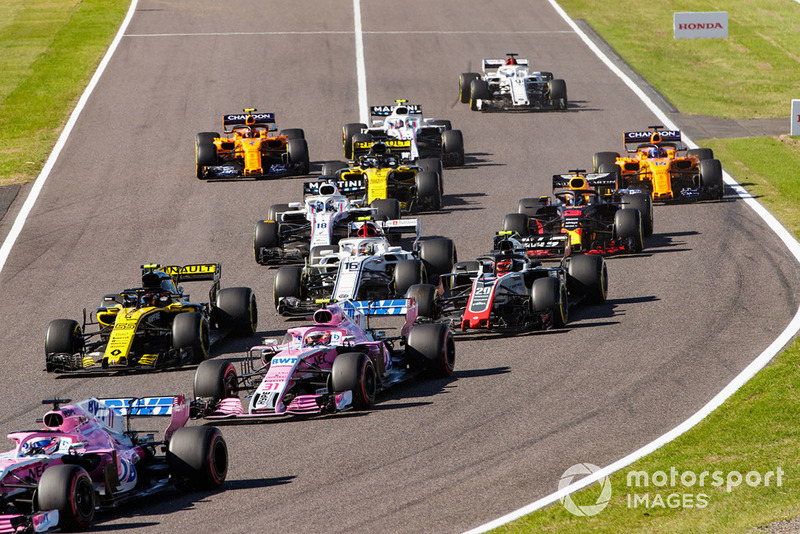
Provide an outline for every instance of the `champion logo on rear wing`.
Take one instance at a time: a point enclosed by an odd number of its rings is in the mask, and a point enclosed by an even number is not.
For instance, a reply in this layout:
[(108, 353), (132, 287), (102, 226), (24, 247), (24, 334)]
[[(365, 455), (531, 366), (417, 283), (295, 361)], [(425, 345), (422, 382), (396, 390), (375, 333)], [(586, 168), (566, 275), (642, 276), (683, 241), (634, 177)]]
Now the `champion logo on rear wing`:
[(250, 115), (256, 123), (275, 123), (275, 117), (274, 113), (254, 113), (250, 114), (244, 113), (239, 114), (234, 114), (224, 115), (223, 120), (223, 126), (246, 124), (246, 120)]
[(422, 115), (422, 109), (421, 105), (409, 104), (402, 104), (398, 105), (397, 104), (389, 106), (370, 106), (370, 116), (390, 116), (395, 109), (400, 108), (406, 108), (406, 114), (411, 114)]
[(678, 130), (658, 130), (657, 132), (654, 130), (649, 130), (647, 131), (636, 131), (624, 132), (624, 143), (648, 142), (654, 133), (658, 133), (664, 142), (677, 142), (681, 141), (681, 132)]

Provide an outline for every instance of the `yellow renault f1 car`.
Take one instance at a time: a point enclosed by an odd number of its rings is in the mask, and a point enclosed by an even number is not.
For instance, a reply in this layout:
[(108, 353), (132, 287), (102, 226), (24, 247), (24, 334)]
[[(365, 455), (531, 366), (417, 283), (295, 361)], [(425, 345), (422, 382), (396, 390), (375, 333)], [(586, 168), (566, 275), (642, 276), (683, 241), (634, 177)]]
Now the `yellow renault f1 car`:
[(713, 158), (713, 152), (710, 148), (687, 149), (681, 142), (681, 133), (677, 130), (662, 130), (663, 126), (648, 126), (648, 131), (636, 131), (624, 132), (623, 144), (627, 155), (622, 157), (616, 152), (596, 152), (593, 159), (594, 173), (612, 172), (617, 174), (617, 189), (637, 189), (649, 193), (654, 201), (668, 202), (674, 201), (715, 200), (723, 198), (723, 188), (722, 169), (720, 161)]
[[(245, 286), (220, 289), (221, 264), (212, 264), (178, 266), (142, 265), (142, 286), (105, 296), (101, 305), (88, 315), (84, 309), (82, 327), (77, 321), (69, 319), (55, 319), (48, 324), (45, 338), (46, 370), (50, 372), (100, 372), (160, 369), (198, 363), (208, 358), (210, 346), (229, 333), (245, 336), (253, 335), (257, 327), (257, 307), (254, 292)], [(211, 280), (208, 303), (192, 302), (179, 283)]]
[(398, 154), (392, 153), (387, 143), (366, 141), (353, 143), (353, 151), (368, 149), (368, 153), (358, 157), (357, 161), (350, 164), (343, 162), (330, 162), (323, 165), (323, 175), (335, 175), (338, 189), (349, 198), (367, 206), (371, 205), (373, 201), (383, 199), (397, 199), (403, 212), (418, 212), (428, 210), (437, 210), (441, 208), (443, 191), (440, 172), (441, 164), (438, 159), (432, 158), (420, 161), (416, 164), (401, 164)]
[(282, 130), (276, 135), (275, 117), (273, 113), (256, 113), (256, 108), (248, 108), (241, 114), (231, 114), (223, 116), (224, 137), (217, 132), (201, 132), (196, 135), (196, 176), (200, 179), (236, 177), (247, 177), (258, 178), (262, 177), (309, 173), (309, 159), (308, 146), (302, 129), (296, 128)]

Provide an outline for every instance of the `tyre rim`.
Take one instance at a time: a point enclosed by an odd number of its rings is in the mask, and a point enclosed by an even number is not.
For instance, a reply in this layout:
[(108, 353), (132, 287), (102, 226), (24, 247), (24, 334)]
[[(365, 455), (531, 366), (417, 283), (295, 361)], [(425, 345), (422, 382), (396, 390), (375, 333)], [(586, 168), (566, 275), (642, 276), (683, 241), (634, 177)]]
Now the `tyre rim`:
[(73, 493), (73, 500), (72, 504), (74, 517), (82, 524), (88, 524), (94, 512), (94, 489), (92, 484), (87, 477), (81, 476), (76, 480), (76, 484)]
[(367, 359), (362, 376), (362, 390), (366, 401), (371, 404), (374, 400), (376, 392), (376, 377), (374, 368), (369, 359)]

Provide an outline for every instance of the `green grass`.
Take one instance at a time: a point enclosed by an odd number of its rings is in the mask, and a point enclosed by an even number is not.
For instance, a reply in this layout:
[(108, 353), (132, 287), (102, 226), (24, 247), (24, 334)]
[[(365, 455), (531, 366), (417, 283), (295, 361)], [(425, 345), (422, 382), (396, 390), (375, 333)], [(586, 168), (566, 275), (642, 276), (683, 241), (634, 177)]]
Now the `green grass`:
[(130, 4), (129, 0), (1, 0), (0, 6), (0, 85), (0, 183), (25, 182), (37, 176), (54, 145), (70, 113), (113, 38)]
[[(572, 17), (586, 19), (635, 69), (664, 94), (683, 113), (704, 114), (727, 118), (764, 118), (788, 116), (791, 98), (798, 98), (800, 61), (800, 4), (789, 0), (728, 0), (721, 2), (706, 0), (663, 0), (655, 2), (644, 2), (640, 0), (622, 0), (618, 2), (600, 2), (596, 0), (564, 0), (559, 3)], [(673, 39), (673, 11), (718, 11), (727, 10), (729, 21), (729, 39)]]

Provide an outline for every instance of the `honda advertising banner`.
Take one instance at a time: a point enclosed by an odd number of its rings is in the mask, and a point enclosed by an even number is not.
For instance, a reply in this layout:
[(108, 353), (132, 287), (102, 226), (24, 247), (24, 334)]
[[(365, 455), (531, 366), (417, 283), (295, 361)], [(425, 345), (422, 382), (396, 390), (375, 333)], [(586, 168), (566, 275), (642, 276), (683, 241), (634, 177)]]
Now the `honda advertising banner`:
[(728, 38), (728, 16), (727, 12), (675, 12), (673, 25), (674, 29), (674, 39), (678, 39), (685, 38), (689, 39), (696, 38)]

